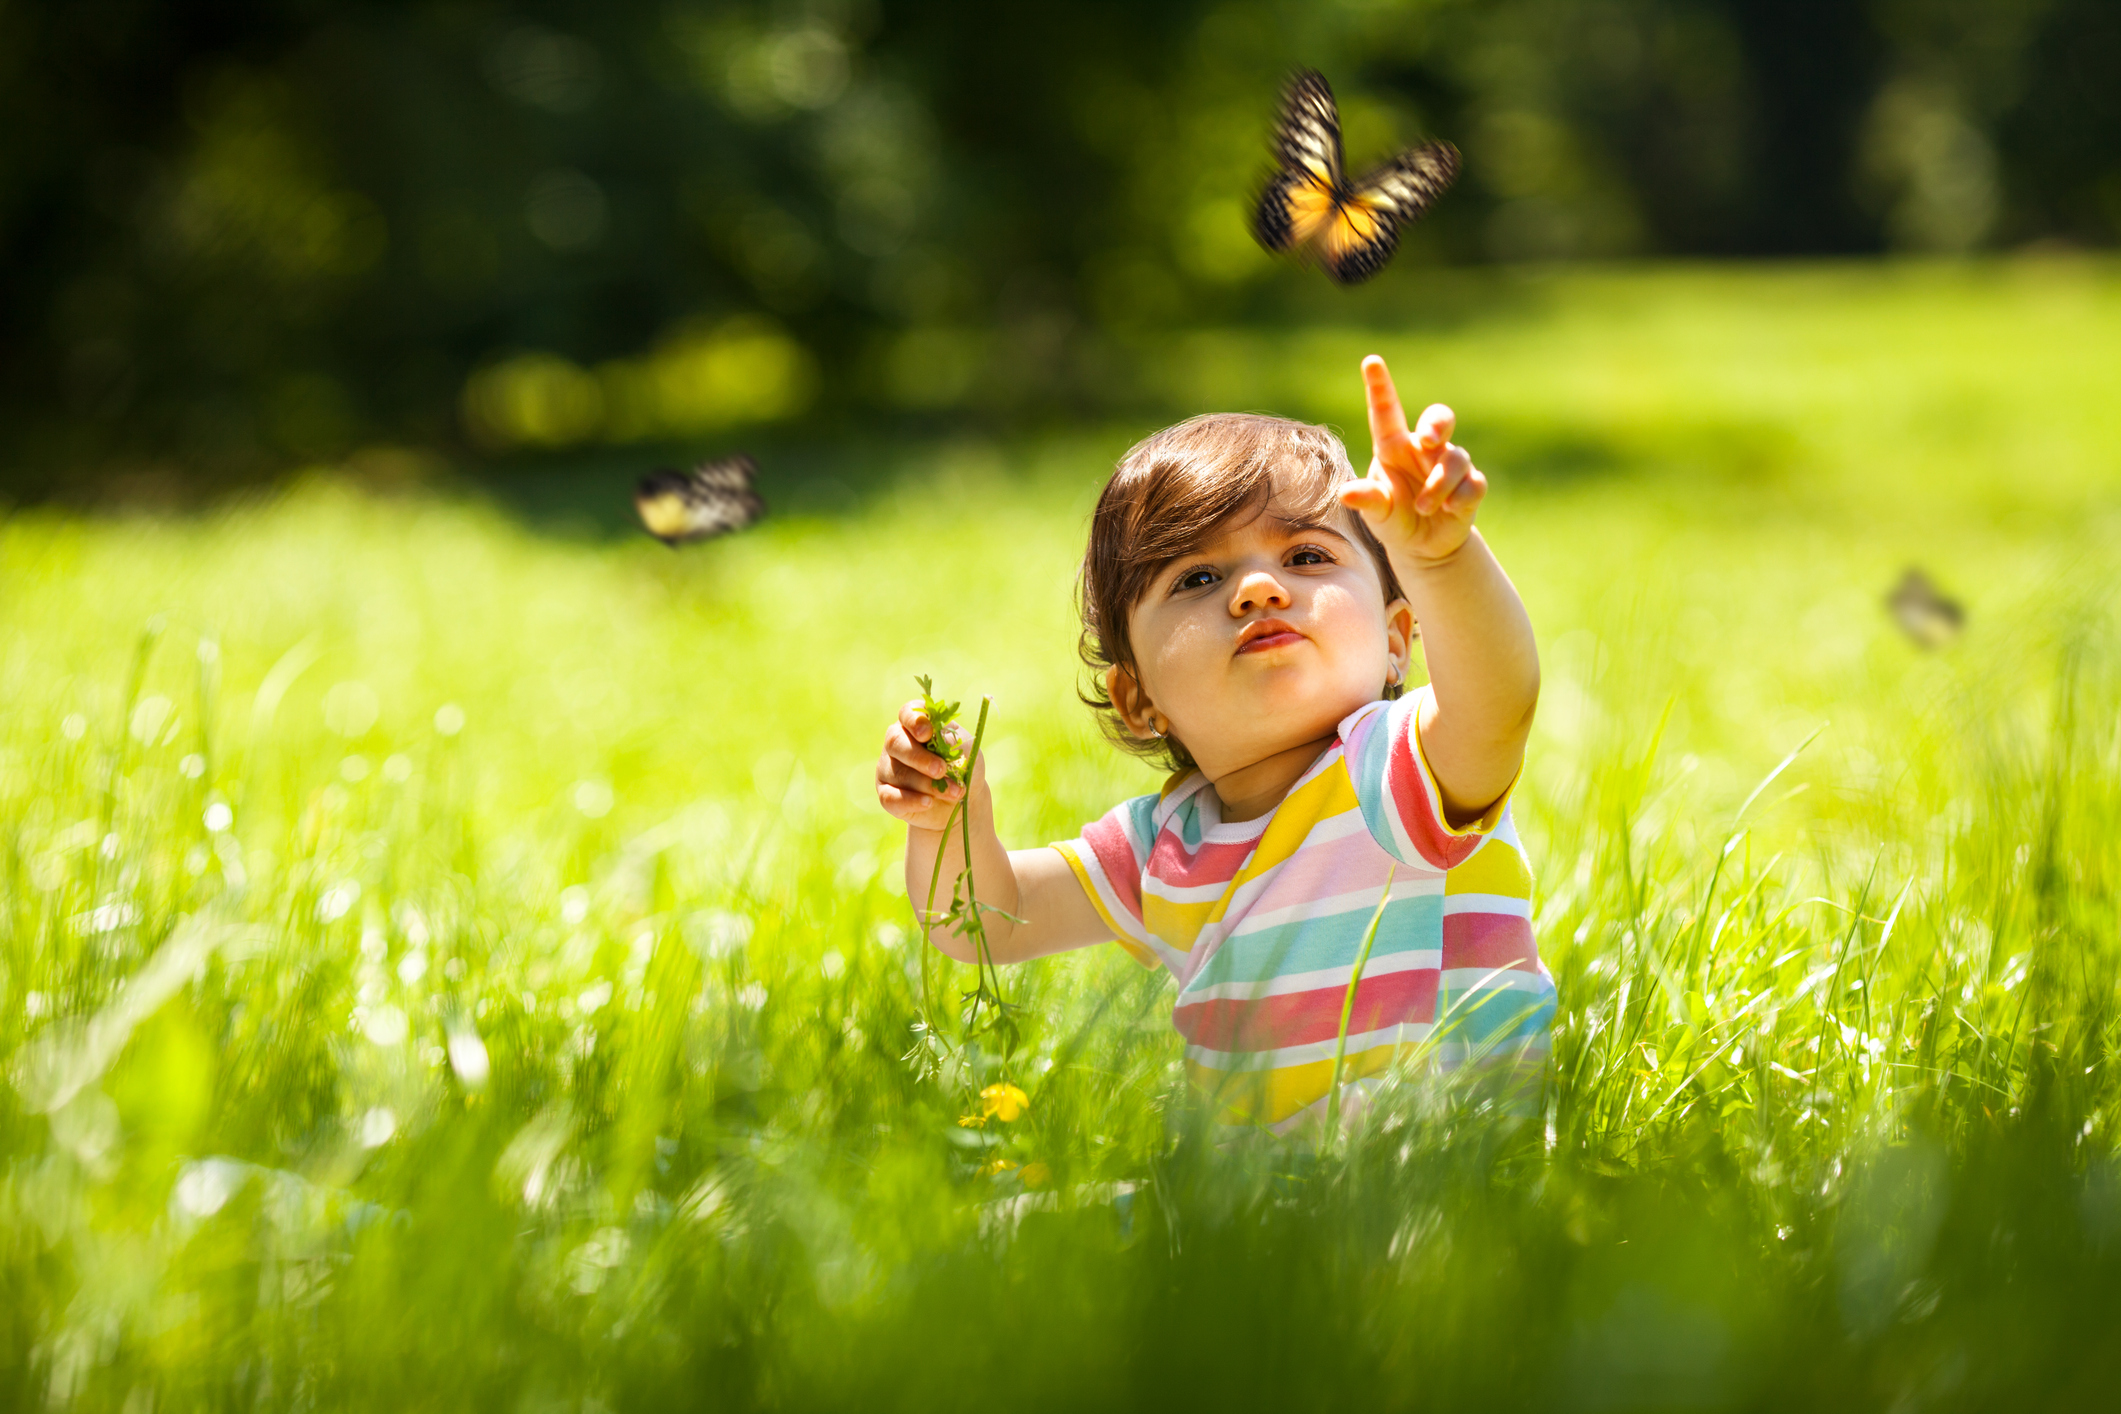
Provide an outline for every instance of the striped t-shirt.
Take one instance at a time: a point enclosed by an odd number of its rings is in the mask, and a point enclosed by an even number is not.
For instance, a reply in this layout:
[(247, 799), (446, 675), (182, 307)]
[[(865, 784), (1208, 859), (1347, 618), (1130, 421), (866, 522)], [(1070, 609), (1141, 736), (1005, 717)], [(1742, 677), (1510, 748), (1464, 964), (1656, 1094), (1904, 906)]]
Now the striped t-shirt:
[(1554, 1006), (1554, 984), (1537, 956), (1530, 920), (1531, 876), (1504, 797), (1481, 819), (1456, 830), (1445, 824), (1440, 794), (1419, 745), (1415, 711), (1425, 689), (1396, 701), (1371, 703), (1341, 722), (1336, 738), (1270, 813), (1226, 824), (1215, 791), (1199, 772), (1173, 777), (1160, 793), (1126, 801), (1059, 848), (1120, 944), (1146, 965), (1163, 964), (1179, 983), (1173, 1021), (1185, 1041), (1188, 1074), (1227, 1119), (1281, 1125), (1324, 1099), (1330, 1086), (1341, 1012), (1361, 943), (1390, 875), (1391, 892), (1349, 1015), (1343, 1081), (1378, 1075), (1403, 1056), (1452, 1065), (1492, 1055), (1519, 1067), (1544, 1062)]

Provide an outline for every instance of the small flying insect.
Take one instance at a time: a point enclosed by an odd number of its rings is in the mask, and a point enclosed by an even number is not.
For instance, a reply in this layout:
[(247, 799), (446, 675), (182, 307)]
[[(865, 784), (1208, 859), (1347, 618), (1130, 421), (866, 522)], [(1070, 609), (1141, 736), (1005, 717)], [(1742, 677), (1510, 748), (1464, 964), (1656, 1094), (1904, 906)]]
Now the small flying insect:
[(739, 454), (703, 462), (688, 473), (662, 468), (643, 478), (635, 487), (634, 505), (647, 532), (671, 546), (713, 537), (749, 526), (765, 513), (765, 503), (752, 487), (757, 468), (750, 457)]
[(1964, 629), (1966, 612), (1962, 604), (1944, 595), (1920, 568), (1910, 567), (1887, 597), (1886, 604), (1897, 623), (1914, 642), (1928, 649), (1941, 648), (1956, 640)]
[(1327, 81), (1315, 71), (1301, 70), (1288, 81), (1275, 129), (1274, 146), (1278, 169), (1260, 194), (1254, 218), (1254, 235), (1269, 252), (1299, 251), (1314, 257), (1338, 283), (1357, 284), (1379, 273), (1395, 253), (1401, 228), (1421, 218), (1454, 181), (1460, 168), (1459, 153), (1450, 143), (1436, 140), (1402, 152), (1351, 183), (1346, 177), (1337, 106)]

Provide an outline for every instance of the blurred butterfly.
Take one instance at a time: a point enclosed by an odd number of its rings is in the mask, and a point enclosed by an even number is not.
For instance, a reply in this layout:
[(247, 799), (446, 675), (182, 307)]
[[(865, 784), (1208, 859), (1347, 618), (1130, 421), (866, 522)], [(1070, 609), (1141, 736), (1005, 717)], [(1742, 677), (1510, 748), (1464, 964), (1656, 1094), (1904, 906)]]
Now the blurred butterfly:
[(1956, 640), (1964, 628), (1967, 613), (1960, 603), (1944, 595), (1921, 569), (1910, 567), (1886, 599), (1887, 606), (1900, 627), (1917, 643), (1926, 648), (1940, 648)]
[(642, 479), (636, 486), (634, 500), (639, 517), (649, 533), (670, 546), (713, 537), (751, 525), (765, 513), (765, 504), (752, 487), (757, 468), (751, 458), (741, 454), (704, 462), (687, 473), (661, 468)]
[(1346, 177), (1337, 107), (1326, 79), (1312, 70), (1298, 71), (1285, 90), (1273, 141), (1279, 168), (1260, 195), (1254, 221), (1254, 235), (1269, 252), (1300, 250), (1315, 256), (1336, 281), (1355, 284), (1377, 274), (1395, 253), (1400, 227), (1418, 220), (1455, 180), (1461, 163), (1456, 148), (1440, 140), (1402, 152), (1350, 184)]

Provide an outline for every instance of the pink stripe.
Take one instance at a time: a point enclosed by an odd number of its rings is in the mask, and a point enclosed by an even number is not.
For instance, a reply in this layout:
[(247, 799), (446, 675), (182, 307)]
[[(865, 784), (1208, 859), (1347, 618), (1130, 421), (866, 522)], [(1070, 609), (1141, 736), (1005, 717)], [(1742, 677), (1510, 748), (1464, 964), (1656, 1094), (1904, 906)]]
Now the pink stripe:
[(1442, 921), (1442, 967), (1447, 970), (1508, 968), (1515, 970), (1538, 972), (1536, 945), (1529, 920), (1514, 915), (1482, 913), (1446, 914)]
[(1138, 926), (1142, 918), (1141, 887), (1142, 869), (1124, 827), (1109, 815), (1086, 826), (1082, 837), (1123, 910)]
[(1153, 847), (1148, 868), (1150, 874), (1170, 886), (1180, 888), (1226, 883), (1240, 870), (1257, 845), (1257, 839), (1228, 842), (1205, 842), (1189, 855), (1176, 831), (1166, 830), (1160, 834)]
[(1314, 835), (1276, 869), (1271, 887), (1276, 908), (1369, 889), (1372, 901), (1360, 907), (1372, 907), (1394, 862), (1373, 840), (1366, 827), (1337, 839), (1321, 840)]
[[(1267, 1051), (1334, 1039), (1339, 1033), (1340, 1010), (1346, 991), (1344, 984), (1255, 1000), (1217, 999), (1181, 1005), (1173, 1011), (1174, 1026), (1189, 1043), (1228, 1053)], [(1430, 1022), (1434, 1018), (1439, 975), (1434, 969), (1417, 969), (1364, 978), (1350, 1014), (1349, 1034), (1358, 1034), (1403, 1023)]]
[(1391, 800), (1411, 840), (1424, 859), (1440, 869), (1449, 869), (1462, 862), (1482, 842), (1479, 835), (1455, 836), (1449, 833), (1440, 817), (1440, 804), (1432, 799), (1421, 772), (1413, 736), (1415, 717), (1410, 711), (1399, 718), (1407, 724), (1390, 739), (1388, 755), (1388, 783)]

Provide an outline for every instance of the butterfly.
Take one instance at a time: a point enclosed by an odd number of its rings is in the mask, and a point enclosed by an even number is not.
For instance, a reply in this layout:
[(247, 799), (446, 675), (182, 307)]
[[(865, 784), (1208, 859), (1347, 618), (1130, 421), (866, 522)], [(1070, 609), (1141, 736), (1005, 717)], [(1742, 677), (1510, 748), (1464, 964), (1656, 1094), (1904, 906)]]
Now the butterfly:
[(687, 473), (662, 468), (641, 479), (634, 491), (635, 507), (647, 532), (671, 546), (712, 537), (748, 526), (765, 514), (765, 503), (752, 487), (757, 468), (751, 458), (740, 454), (704, 462)]
[(1377, 274), (1396, 251), (1400, 228), (1419, 219), (1454, 182), (1460, 167), (1459, 152), (1449, 142), (1435, 141), (1402, 152), (1350, 184), (1346, 176), (1337, 107), (1326, 79), (1314, 71), (1302, 70), (1289, 80), (1273, 138), (1279, 167), (1259, 197), (1253, 231), (1261, 246), (1275, 253), (1296, 249), (1313, 254), (1337, 282), (1354, 285)]
[(1926, 648), (1940, 648), (1957, 639), (1964, 628), (1967, 615), (1962, 604), (1944, 595), (1922, 570), (1910, 567), (1886, 599), (1887, 606), (1900, 627), (1917, 643)]

